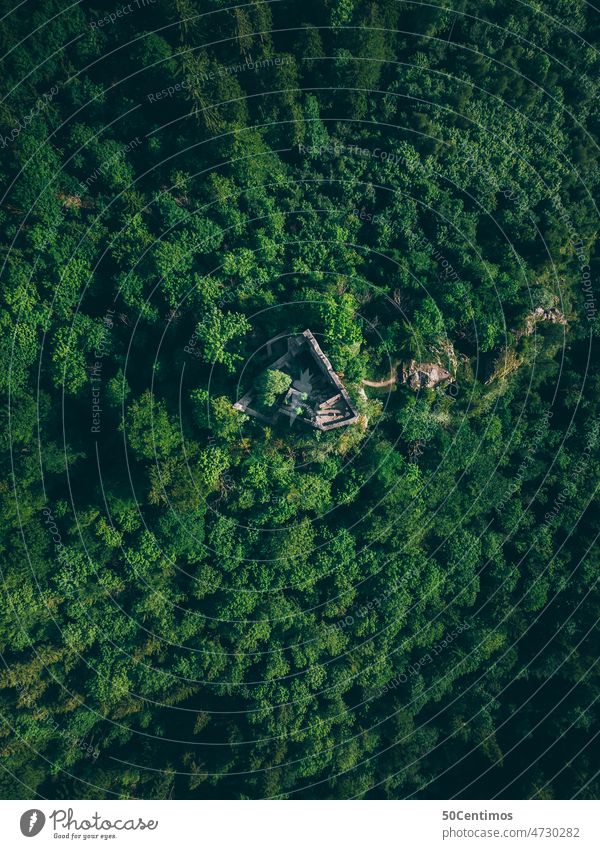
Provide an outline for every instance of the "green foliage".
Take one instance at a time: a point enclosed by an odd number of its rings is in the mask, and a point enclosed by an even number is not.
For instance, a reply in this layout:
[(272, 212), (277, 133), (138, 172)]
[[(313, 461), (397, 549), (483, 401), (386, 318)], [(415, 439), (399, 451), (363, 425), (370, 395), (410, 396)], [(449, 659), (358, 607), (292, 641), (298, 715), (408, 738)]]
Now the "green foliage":
[(151, 392), (146, 390), (139, 399), (132, 402), (127, 412), (127, 417), (124, 430), (128, 441), (136, 455), (140, 458), (149, 460), (168, 456), (176, 449), (180, 442), (180, 437), (168, 414), (164, 402), (155, 400)]
[(260, 375), (256, 382), (256, 394), (257, 400), (260, 406), (268, 408), (273, 406), (277, 401), (289, 388), (292, 382), (291, 376), (276, 369), (268, 369)]
[(243, 336), (249, 332), (251, 325), (247, 318), (242, 313), (225, 313), (215, 307), (203, 317), (197, 327), (197, 333), (203, 347), (203, 357), (208, 364), (223, 364), (229, 372), (233, 372), (237, 363), (243, 358), (236, 350), (228, 350), (225, 346), (233, 340), (238, 340), (239, 349), (239, 337)]
[[(597, 660), (599, 422), (597, 240), (599, 62), (597, 14), (589, 3), (548, 0), (543, 9), (491, 0), (477, 9), (381, 0), (252, 1), (236, 8), (229, 0), (148, 3), (109, 25), (90, 25), (112, 10), (41, 1), (3, 9), (0, 139), (3, 198), (0, 220), (1, 561), (0, 626), (1, 798), (82, 798), (597, 798)], [(322, 433), (298, 419), (267, 426), (232, 406), (260, 375), (258, 401), (268, 411), (300, 376), (310, 392), (320, 379), (312, 361), (291, 376), (270, 366), (286, 351), (286, 336), (310, 327), (361, 411), (359, 424)], [(435, 388), (406, 386), (402, 367), (412, 360), (448, 367), (455, 381)]]

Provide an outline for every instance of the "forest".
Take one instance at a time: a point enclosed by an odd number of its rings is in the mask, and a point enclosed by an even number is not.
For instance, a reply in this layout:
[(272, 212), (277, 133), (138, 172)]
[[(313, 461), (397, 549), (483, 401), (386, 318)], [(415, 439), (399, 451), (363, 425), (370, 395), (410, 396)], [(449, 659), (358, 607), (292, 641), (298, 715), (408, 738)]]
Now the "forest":
[[(598, 188), (600, 181), (600, 17), (592, 4), (568, 0), (432, 0), (143, 0), (72, 3), (65, 0), (0, 1), (0, 185), (0, 389), (2, 396), (0, 503), (0, 799), (596, 799), (600, 797), (598, 474), (600, 438)], [(305, 331), (311, 330), (356, 415), (334, 430), (310, 427), (314, 374), (306, 363), (295, 374), (270, 365)], [(263, 418), (247, 414), (238, 402), (250, 391)], [(291, 398), (292, 415), (277, 414)]]

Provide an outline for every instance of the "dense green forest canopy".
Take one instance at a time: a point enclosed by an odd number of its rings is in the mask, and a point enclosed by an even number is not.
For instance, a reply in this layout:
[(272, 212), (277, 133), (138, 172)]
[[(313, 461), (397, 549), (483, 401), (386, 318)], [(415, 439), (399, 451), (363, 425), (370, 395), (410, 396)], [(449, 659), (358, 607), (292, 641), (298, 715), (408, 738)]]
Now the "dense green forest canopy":
[[(0, 388), (3, 392), (0, 635), (0, 796), (67, 798), (554, 798), (599, 796), (597, 479), (600, 424), (598, 346), (599, 17), (584, 0), (414, 2), (410, 0), (134, 0), (130, 3), (28, 0), (18, 6), (2, 1)], [(269, 340), (311, 328), (357, 407), (359, 423), (323, 434), (290, 420), (270, 427), (232, 407), (270, 365)], [(288, 386), (273, 376), (261, 389), (266, 405)]]

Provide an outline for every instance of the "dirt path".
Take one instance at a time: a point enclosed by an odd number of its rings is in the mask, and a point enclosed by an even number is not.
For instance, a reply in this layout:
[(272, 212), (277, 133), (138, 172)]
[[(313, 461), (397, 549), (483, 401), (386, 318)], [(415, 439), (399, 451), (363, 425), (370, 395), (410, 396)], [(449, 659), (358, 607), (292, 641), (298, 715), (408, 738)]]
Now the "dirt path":
[(380, 381), (372, 381), (365, 379), (362, 380), (363, 385), (370, 387), (377, 388), (384, 387), (392, 385), (396, 383), (398, 379), (397, 371), (399, 363), (396, 363), (392, 368), (391, 375), (388, 379)]
[(381, 381), (371, 381), (364, 379), (362, 381), (365, 386), (377, 388), (392, 385), (397, 382), (397, 374), (395, 374), (387, 380)]

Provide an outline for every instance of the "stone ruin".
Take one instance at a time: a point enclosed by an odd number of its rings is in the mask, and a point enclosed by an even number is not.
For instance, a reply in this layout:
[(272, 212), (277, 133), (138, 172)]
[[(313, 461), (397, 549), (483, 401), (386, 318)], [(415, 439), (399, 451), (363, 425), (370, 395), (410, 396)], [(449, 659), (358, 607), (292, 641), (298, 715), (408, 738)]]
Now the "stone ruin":
[(282, 335), (267, 342), (267, 354), (271, 356), (274, 347), (285, 343), (287, 348), (281, 356), (269, 365), (268, 369), (281, 371), (292, 377), (292, 384), (275, 405), (271, 415), (266, 411), (257, 409), (254, 388), (248, 392), (234, 404), (234, 408), (269, 424), (275, 424), (280, 418), (288, 418), (292, 424), (296, 419), (318, 430), (325, 431), (356, 423), (359, 417), (347, 391), (311, 332), (308, 328), (300, 335)]

